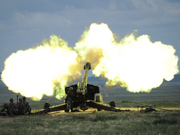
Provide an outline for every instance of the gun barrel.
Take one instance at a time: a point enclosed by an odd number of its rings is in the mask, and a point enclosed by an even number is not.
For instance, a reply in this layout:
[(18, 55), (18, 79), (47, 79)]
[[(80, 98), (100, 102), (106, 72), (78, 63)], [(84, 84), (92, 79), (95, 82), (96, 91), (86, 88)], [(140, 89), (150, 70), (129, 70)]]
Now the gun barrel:
[(17, 96), (17, 105), (18, 103), (18, 94)]
[(82, 81), (83, 82), (87, 85), (88, 76), (88, 72), (91, 68), (91, 63), (87, 62), (84, 66), (85, 73), (84, 74)]
[(86, 90), (88, 77), (88, 72), (91, 68), (91, 63), (87, 62), (84, 66), (85, 73), (84, 74), (83, 79), (82, 77), (82, 82), (78, 82), (78, 87), (77, 92), (79, 92), (83, 93), (84, 96)]

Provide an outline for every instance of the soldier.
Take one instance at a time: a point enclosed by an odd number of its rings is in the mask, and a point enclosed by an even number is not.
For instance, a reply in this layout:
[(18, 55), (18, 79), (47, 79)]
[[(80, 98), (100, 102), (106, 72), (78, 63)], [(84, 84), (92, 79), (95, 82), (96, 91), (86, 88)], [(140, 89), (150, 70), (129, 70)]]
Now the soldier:
[(9, 107), (8, 110), (9, 114), (13, 116), (13, 115), (17, 115), (18, 114), (18, 110), (16, 105), (14, 105), (16, 104), (12, 102), (14, 101), (11, 97), (10, 102), (8, 106)]
[(9, 112), (9, 107), (7, 103), (4, 103), (3, 109), (1, 110), (0, 115), (1, 116), (6, 116)]
[(44, 109), (49, 109), (50, 105), (47, 101), (44, 105)]
[(18, 108), (18, 112), (20, 115), (24, 115), (25, 111), (25, 106), (23, 102), (22, 103), (22, 98), (19, 98)]
[(24, 111), (24, 113), (28, 113), (29, 116), (31, 112), (31, 107), (30, 107), (28, 102), (26, 102), (26, 97), (23, 97), (23, 104), (25, 108)]
[(69, 112), (70, 108), (72, 113), (73, 110), (72, 102), (74, 95), (75, 97), (75, 93), (73, 91), (73, 87), (70, 87), (65, 100), (67, 103), (67, 107), (66, 112)]
[(151, 106), (150, 105), (148, 109), (147, 107), (144, 111), (144, 113), (155, 111), (157, 111)]
[(48, 112), (51, 110), (50, 107), (49, 101), (48, 103), (47, 101), (44, 105), (44, 109)]
[(110, 101), (109, 106), (110, 104), (111, 108), (116, 107), (115, 102), (114, 101)]
[(2, 108), (1, 112), (5, 112), (6, 111), (7, 113), (8, 109), (8, 104), (6, 103), (4, 103), (3, 110)]

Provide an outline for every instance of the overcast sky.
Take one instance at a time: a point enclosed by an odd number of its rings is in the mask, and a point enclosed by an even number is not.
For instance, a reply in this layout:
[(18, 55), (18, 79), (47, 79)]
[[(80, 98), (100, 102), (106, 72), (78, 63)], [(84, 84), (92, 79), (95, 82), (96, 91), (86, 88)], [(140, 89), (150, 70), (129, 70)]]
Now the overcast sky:
[[(50, 35), (55, 34), (60, 36), (68, 42), (70, 46), (74, 46), (74, 44), (78, 41), (80, 36), (86, 28), (90, 26), (91, 23), (107, 23), (112, 31), (114, 33), (118, 34), (121, 39), (126, 35), (129, 34), (135, 30), (138, 30), (138, 35), (147, 34), (151, 37), (151, 41), (161, 41), (165, 44), (173, 45), (176, 50), (176, 55), (180, 56), (180, 0), (0, 0), (0, 73), (4, 68), (4, 61), (10, 54), (19, 50), (24, 50), (40, 44), (44, 38), (49, 38)], [(180, 62), (179, 65), (180, 68)]]

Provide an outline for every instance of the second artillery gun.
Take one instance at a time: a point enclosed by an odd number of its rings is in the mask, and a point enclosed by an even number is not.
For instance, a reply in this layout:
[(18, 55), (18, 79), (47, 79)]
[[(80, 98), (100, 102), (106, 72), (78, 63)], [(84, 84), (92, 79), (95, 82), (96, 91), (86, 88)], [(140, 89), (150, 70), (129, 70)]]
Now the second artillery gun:
[(96, 108), (99, 112), (100, 110), (111, 111), (117, 111), (115, 112), (124, 111), (130, 111), (128, 110), (122, 110), (116, 106), (114, 101), (111, 101), (108, 106), (108, 104), (104, 104), (102, 100), (102, 96), (99, 94), (99, 87), (91, 84), (87, 84), (88, 77), (88, 73), (91, 68), (91, 63), (87, 62), (84, 66), (84, 71), (85, 69), (84, 75), (81, 82), (78, 82), (78, 84), (72, 85), (65, 88), (66, 97), (65, 99), (65, 103), (63, 104), (50, 107), (51, 106), (47, 103), (45, 103), (44, 109), (37, 111), (31, 113), (34, 114), (39, 114), (51, 112), (56, 111), (64, 110), (65, 112), (69, 112), (71, 109), (71, 112), (73, 112), (75, 108), (79, 108), (84, 111), (88, 109), (89, 108)]

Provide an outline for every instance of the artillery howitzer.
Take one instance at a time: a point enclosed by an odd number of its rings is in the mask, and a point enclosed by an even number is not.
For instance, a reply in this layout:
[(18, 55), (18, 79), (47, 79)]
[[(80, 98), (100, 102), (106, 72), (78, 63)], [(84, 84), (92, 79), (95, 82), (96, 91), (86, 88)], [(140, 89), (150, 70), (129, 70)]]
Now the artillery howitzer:
[[(111, 101), (108, 106), (108, 104), (104, 104), (102, 100), (102, 96), (99, 94), (99, 87), (91, 84), (87, 84), (88, 76), (88, 72), (91, 68), (91, 65), (88, 61), (84, 66), (85, 73), (82, 79), (82, 82), (78, 82), (78, 84), (72, 85), (68, 87), (65, 88), (66, 98), (64, 104), (54, 106), (50, 107), (51, 106), (47, 103), (45, 103), (44, 108), (44, 109), (37, 111), (31, 113), (34, 114), (41, 114), (56, 111), (64, 110), (65, 112), (69, 112), (71, 109), (71, 112), (73, 112), (75, 108), (80, 107), (80, 109), (84, 111), (88, 109), (89, 108), (96, 108), (99, 112), (100, 110), (111, 111), (119, 112), (122, 111), (131, 111), (129, 110), (122, 110), (116, 106), (114, 101)], [(95, 95), (96, 94), (98, 95)]]

